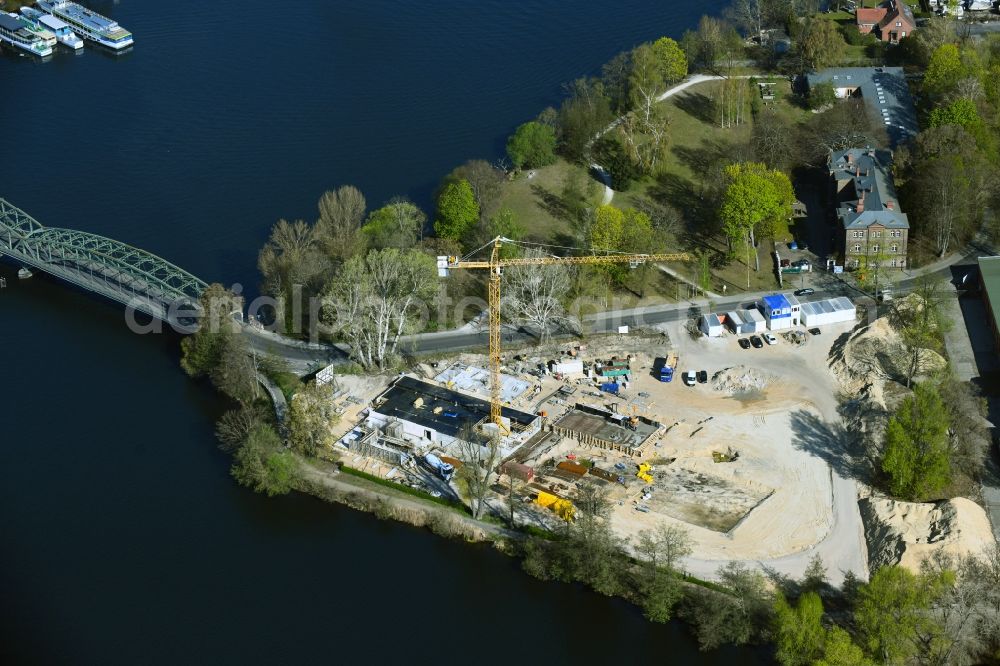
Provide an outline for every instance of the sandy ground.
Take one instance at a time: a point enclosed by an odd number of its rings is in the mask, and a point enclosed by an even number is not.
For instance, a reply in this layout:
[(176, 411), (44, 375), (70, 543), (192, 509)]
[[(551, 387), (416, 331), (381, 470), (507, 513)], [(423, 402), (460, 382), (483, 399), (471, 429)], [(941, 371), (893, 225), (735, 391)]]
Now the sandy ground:
[[(695, 543), (695, 555), (685, 563), (689, 572), (707, 577), (728, 560), (739, 560), (773, 568), (784, 575), (801, 576), (813, 554), (820, 553), (830, 571), (831, 582), (838, 583), (847, 569), (867, 578), (866, 553), (854, 482), (837, 476), (823, 459), (813, 454), (801, 439), (810, 438), (810, 443), (831, 424), (838, 423), (835, 380), (829, 372), (827, 358), (834, 339), (853, 328), (850, 323), (825, 327), (821, 336), (809, 336), (806, 343), (797, 347), (780, 338), (777, 345), (745, 350), (738, 347), (735, 336), (693, 340), (678, 325), (668, 332), (681, 359), (677, 370), (707, 370), (710, 376), (726, 368), (744, 366), (771, 380), (762, 391), (737, 397), (714, 389), (711, 382), (688, 388), (678, 381), (662, 385), (646, 372), (635, 372), (635, 390), (651, 393), (652, 409), (668, 424), (681, 420), (655, 447), (652, 456), (677, 459), (672, 465), (724, 480), (727, 485), (770, 493), (728, 533), (711, 529), (653, 511), (641, 514), (628, 502), (615, 508), (615, 529), (628, 538), (663, 521), (687, 527)], [(711, 452), (733, 450), (740, 454), (735, 462), (714, 463)]]

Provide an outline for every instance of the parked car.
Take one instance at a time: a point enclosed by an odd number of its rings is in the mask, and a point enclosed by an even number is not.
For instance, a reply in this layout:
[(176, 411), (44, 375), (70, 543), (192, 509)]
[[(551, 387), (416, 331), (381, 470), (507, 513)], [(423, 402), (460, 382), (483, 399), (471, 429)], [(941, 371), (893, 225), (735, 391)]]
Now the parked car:
[(683, 381), (686, 386), (694, 386), (696, 383), (696, 375), (695, 371), (686, 371), (683, 375)]
[(803, 288), (795, 291), (793, 295), (799, 296), (813, 295), (816, 291), (812, 288)]
[(765, 341), (768, 345), (774, 345), (778, 342), (776, 337), (772, 334), (766, 332), (763, 337)]
[(750, 342), (753, 347), (759, 349), (763, 347), (763, 343), (759, 336), (754, 335), (750, 337)]
[(696, 375), (698, 383), (703, 383), (701, 384), (707, 383), (708, 379), (708, 374), (706, 370), (697, 371), (697, 375)]
[(746, 338), (740, 338), (738, 341), (739, 346), (743, 349), (749, 349), (751, 346), (750, 341)]
[(810, 261), (804, 259), (795, 261), (791, 265), (795, 267), (806, 268), (810, 267), (811, 265)]
[(821, 334), (821, 330), (818, 328), (810, 328), (812, 329), (808, 329), (808, 331), (811, 335), (816, 336)]

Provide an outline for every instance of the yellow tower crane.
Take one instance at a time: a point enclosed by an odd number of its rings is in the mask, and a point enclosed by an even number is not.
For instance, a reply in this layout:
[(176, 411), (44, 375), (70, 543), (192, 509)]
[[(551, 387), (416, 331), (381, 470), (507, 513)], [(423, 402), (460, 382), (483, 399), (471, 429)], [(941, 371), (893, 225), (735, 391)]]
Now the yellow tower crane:
[(504, 242), (517, 243), (499, 236), (489, 243), (492, 247), (489, 261), (467, 260), (452, 256), (439, 258), (439, 267), (450, 269), (489, 269), (488, 297), (489, 305), (489, 358), (491, 405), (490, 421), (496, 425), (502, 435), (510, 434), (501, 417), (502, 402), (500, 370), (502, 353), (500, 304), (501, 300), (501, 279), (503, 268), (513, 266), (566, 264), (565, 265), (628, 263), (633, 267), (649, 261), (683, 261), (692, 258), (686, 253), (652, 254), (613, 254), (561, 257), (551, 256), (501, 259), (500, 250)]

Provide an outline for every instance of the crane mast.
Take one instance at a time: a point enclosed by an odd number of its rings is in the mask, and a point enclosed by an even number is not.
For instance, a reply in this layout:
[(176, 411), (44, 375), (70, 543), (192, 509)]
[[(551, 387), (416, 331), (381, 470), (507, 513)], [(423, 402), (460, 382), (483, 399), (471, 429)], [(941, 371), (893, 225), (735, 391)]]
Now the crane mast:
[(455, 257), (444, 258), (447, 269), (485, 269), (489, 271), (488, 290), (489, 318), (489, 363), (491, 404), (490, 420), (498, 429), (501, 435), (507, 435), (511, 431), (502, 421), (502, 393), (501, 370), (502, 351), (501, 328), (501, 281), (503, 268), (511, 266), (549, 265), (561, 264), (566, 265), (629, 263), (633, 267), (649, 261), (689, 261), (691, 256), (685, 253), (651, 254), (617, 254), (559, 257), (537, 257), (501, 259), (500, 252), (503, 242), (510, 240), (498, 237), (491, 241), (491, 252), (489, 261), (466, 260)]

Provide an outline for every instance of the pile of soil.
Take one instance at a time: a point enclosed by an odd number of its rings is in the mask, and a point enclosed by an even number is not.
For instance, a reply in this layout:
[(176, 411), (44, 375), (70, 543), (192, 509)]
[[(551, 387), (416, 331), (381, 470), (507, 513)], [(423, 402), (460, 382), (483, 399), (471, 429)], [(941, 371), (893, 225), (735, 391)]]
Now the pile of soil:
[(758, 392), (763, 390), (770, 384), (774, 377), (759, 370), (741, 365), (720, 370), (713, 375), (711, 382), (714, 390), (736, 395)]
[[(882, 408), (886, 407), (885, 386), (888, 381), (902, 381), (910, 360), (899, 334), (887, 317), (881, 317), (870, 324), (859, 327), (836, 342), (830, 351), (829, 368), (840, 384), (845, 394), (868, 399)], [(944, 368), (947, 362), (940, 354), (925, 348), (921, 352), (921, 364), (927, 373)]]
[(994, 538), (989, 520), (983, 508), (968, 499), (958, 498), (930, 503), (913, 503), (873, 497), (860, 500), (859, 505), (869, 550), (869, 569), (874, 573), (879, 567), (899, 564), (915, 572), (919, 570), (921, 560), (938, 551), (944, 551), (953, 556), (978, 555), (993, 544)]

